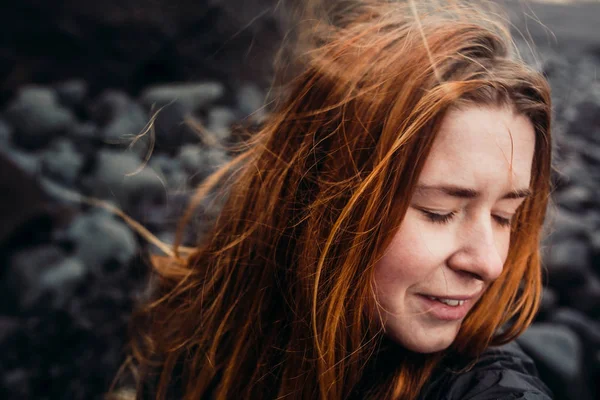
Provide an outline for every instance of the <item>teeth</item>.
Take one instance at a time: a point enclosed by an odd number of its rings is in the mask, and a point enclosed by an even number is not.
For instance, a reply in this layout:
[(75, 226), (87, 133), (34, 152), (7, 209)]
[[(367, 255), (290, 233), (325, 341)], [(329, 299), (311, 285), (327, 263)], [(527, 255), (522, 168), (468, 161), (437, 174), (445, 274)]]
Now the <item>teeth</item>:
[(466, 301), (462, 300), (442, 299), (430, 296), (429, 297), (430, 299), (438, 301), (450, 306), (455, 307), (462, 305)]

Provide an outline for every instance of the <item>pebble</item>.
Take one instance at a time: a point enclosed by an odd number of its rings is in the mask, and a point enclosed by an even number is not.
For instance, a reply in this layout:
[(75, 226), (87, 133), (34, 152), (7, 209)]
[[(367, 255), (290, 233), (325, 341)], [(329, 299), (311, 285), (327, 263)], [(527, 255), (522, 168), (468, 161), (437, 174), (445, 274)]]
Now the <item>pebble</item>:
[(87, 179), (87, 185), (94, 196), (116, 202), (121, 207), (128, 211), (134, 209), (137, 202), (141, 197), (165, 198), (165, 189), (158, 175), (150, 168), (145, 167), (143, 161), (133, 154), (129, 152), (110, 150), (101, 150), (97, 156), (96, 168)]
[(206, 178), (209, 174), (228, 161), (228, 157), (224, 151), (218, 148), (205, 148), (199, 145), (193, 145), (189, 144), (181, 147), (178, 157), (185, 172), (189, 175), (192, 182), (196, 184), (199, 183)]
[(585, 281), (569, 290), (562, 290), (562, 296), (567, 305), (592, 317), (600, 320), (600, 279), (596, 276), (590, 273)]
[(10, 146), (13, 134), (13, 129), (5, 120), (1, 119), (0, 120), (0, 147), (5, 147)]
[(60, 242), (69, 242), (74, 250), (72, 254), (96, 275), (102, 275), (106, 267), (111, 268), (115, 266), (110, 263), (116, 263), (119, 269), (125, 269), (138, 251), (137, 241), (130, 228), (107, 212), (98, 210), (80, 215), (64, 230), (56, 233), (56, 239)]
[(545, 264), (548, 270), (550, 286), (560, 287), (560, 290), (571, 290), (585, 282), (589, 277), (589, 270), (588, 266), (591, 258), (590, 247), (585, 242), (571, 238), (560, 241), (556, 241), (549, 246), (545, 253)]
[(576, 333), (568, 327), (562, 326), (558, 326), (547, 323), (539, 323), (532, 326), (519, 338), (519, 342), (526, 350), (526, 351), (537, 359), (542, 360), (546, 366), (555, 371), (558, 377), (564, 377), (568, 380), (563, 384), (568, 384), (573, 380), (580, 376), (583, 357), (583, 349), (580, 341)]
[(519, 343), (523, 348), (533, 359), (546, 377), (545, 381), (552, 391), (556, 398), (576, 398), (581, 399), (588, 398), (581, 395), (585, 392), (583, 374), (584, 362), (583, 358), (584, 350), (581, 341), (575, 332), (568, 327), (546, 323), (539, 323), (532, 326), (518, 338)]
[(157, 110), (162, 107), (175, 102), (179, 103), (186, 112), (196, 112), (203, 108), (208, 106), (223, 96), (225, 92), (224, 86), (218, 82), (201, 82), (197, 83), (168, 84), (152, 86), (144, 90), (140, 97), (140, 102), (145, 106), (147, 110)]
[(25, 151), (20, 148), (16, 148), (12, 146), (8, 146), (0, 148), (0, 152), (7, 158), (13, 162), (21, 168), (25, 172), (30, 176), (38, 176), (41, 171), (42, 160), (37, 154)]
[(207, 119), (207, 125), (208, 133), (215, 136), (216, 143), (223, 142), (231, 136), (231, 125), (238, 119), (234, 112), (228, 107), (214, 107), (208, 112)]
[(160, 178), (168, 189), (174, 191), (185, 191), (188, 187), (187, 183), (188, 181), (188, 174), (186, 173), (181, 165), (181, 161), (177, 158), (172, 158), (165, 154), (157, 154), (150, 159), (149, 165)]
[(69, 185), (74, 185), (77, 179), (85, 161), (82, 154), (78, 152), (71, 141), (65, 138), (59, 138), (55, 140), (42, 152), (41, 157), (42, 170), (57, 181)]
[(67, 256), (59, 247), (53, 244), (48, 244), (22, 250), (12, 255), (8, 263), (8, 274), (7, 278), (8, 286), (11, 290), (16, 301), (22, 310), (29, 310), (32, 306), (39, 305), (38, 302), (46, 292), (47, 287), (40, 279), (52, 264), (60, 263)]
[(266, 115), (265, 109), (263, 107), (265, 99), (265, 96), (261, 90), (255, 84), (249, 83), (245, 83), (237, 90), (237, 107), (242, 118), (251, 117), (249, 118), (255, 121), (262, 121)]
[(156, 147), (166, 152), (172, 153), (176, 152), (183, 143), (192, 142), (198, 142), (199, 138), (197, 134), (186, 122), (190, 117), (190, 113), (185, 106), (176, 102), (165, 105), (151, 114), (154, 119), (153, 130), (156, 142)]
[(75, 118), (72, 112), (58, 103), (56, 92), (49, 88), (33, 86), (27, 86), (19, 90), (16, 98), (9, 104), (5, 112), (6, 119), (14, 126), (17, 133), (14, 137), (15, 142), (24, 147), (32, 149), (40, 148), (46, 145), (57, 134), (65, 133), (75, 122)]
[(78, 79), (73, 79), (56, 84), (55, 88), (59, 102), (70, 109), (77, 109), (82, 106), (88, 94), (88, 84), (84, 80)]

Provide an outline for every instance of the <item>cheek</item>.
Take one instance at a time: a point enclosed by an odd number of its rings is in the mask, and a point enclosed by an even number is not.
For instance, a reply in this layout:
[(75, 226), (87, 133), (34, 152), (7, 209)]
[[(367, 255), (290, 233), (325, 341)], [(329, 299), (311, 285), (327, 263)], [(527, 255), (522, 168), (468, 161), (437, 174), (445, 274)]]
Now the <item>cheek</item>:
[(386, 250), (383, 256), (378, 262), (375, 269), (375, 276), (378, 284), (383, 285), (396, 282), (397, 283), (404, 281), (407, 275), (411, 275), (410, 271), (416, 261), (415, 258), (418, 255), (412, 249), (414, 244), (410, 238), (403, 234), (402, 230), (399, 230)]
[(511, 233), (506, 231), (502, 231), (497, 236), (496, 243), (496, 247), (501, 258), (503, 265), (506, 260), (510, 249)]
[(431, 276), (436, 271), (443, 261), (443, 252), (436, 240), (432, 240), (426, 229), (420, 229), (418, 222), (407, 218), (394, 237), (384, 254), (375, 267), (375, 282), (380, 291), (387, 292), (393, 290), (395, 294), (402, 289), (421, 282)]

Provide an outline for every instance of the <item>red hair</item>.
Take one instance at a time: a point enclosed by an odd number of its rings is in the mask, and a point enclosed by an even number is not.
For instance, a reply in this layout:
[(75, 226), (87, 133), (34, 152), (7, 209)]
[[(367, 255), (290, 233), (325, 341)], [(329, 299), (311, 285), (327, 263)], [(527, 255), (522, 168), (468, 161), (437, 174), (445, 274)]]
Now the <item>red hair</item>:
[(155, 259), (155, 297), (139, 307), (132, 320), (132, 353), (138, 375), (138, 396), (153, 382), (152, 397), (163, 399), (171, 389), (186, 399), (216, 397), (313, 399), (378, 398), (415, 399), (444, 353), (419, 356), (393, 347), (394, 364), (380, 362), (387, 357), (380, 350), (384, 338), (379, 322), (369, 317), (373, 301), (373, 266), (388, 245), (406, 211), (420, 173), (447, 109), (470, 104), (510, 107), (529, 118), (535, 127), (536, 143), (531, 185), (533, 195), (526, 199), (516, 215), (508, 257), (503, 272), (466, 319), (451, 350), (476, 357), (490, 344), (510, 341), (530, 325), (539, 303), (541, 288), (539, 245), (541, 228), (550, 190), (550, 91), (545, 79), (516, 57), (506, 28), (476, 9), (458, 5), (446, 8), (379, 1), (364, 1), (360, 3), (342, 2), (345, 9), (311, 32), (311, 48), (299, 57), (302, 68), (257, 134), (248, 141), (247, 148), (200, 187), (197, 200), (226, 178), (222, 209), (212, 228), (189, 256)]

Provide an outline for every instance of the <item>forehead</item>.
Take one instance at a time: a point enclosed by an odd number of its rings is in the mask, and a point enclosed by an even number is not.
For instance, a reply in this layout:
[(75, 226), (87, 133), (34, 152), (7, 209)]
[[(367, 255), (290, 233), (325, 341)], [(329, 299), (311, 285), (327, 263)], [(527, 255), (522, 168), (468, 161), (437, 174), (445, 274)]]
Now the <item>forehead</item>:
[(514, 187), (527, 187), (529, 184), (535, 144), (535, 136), (533, 126), (527, 117), (514, 113), (509, 107), (483, 107), (471, 106), (449, 110), (442, 121), (441, 126), (423, 170), (421, 180), (428, 184), (448, 183), (481, 189), (494, 186), (501, 190), (510, 189)]

